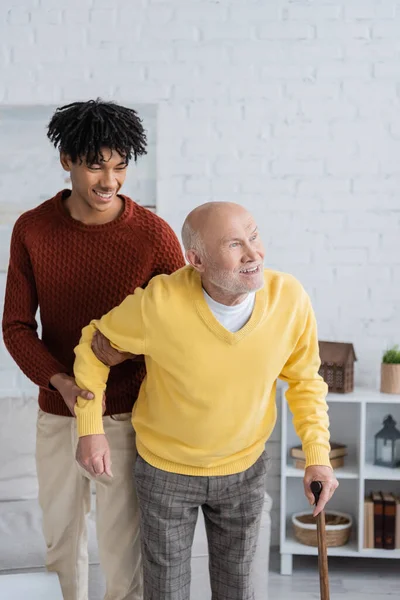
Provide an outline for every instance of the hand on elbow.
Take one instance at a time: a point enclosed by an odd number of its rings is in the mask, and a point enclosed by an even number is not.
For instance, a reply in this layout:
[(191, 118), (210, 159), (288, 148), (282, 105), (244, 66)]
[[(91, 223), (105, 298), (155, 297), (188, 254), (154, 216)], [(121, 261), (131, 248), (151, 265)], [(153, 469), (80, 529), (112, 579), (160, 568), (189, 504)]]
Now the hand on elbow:
[(94, 395), (90, 391), (82, 389), (77, 385), (74, 378), (64, 373), (60, 373), (51, 377), (50, 384), (59, 392), (72, 415), (75, 416), (75, 407), (78, 397), (90, 400), (94, 398)]
[(127, 360), (135, 357), (135, 355), (125, 352), (121, 352), (112, 347), (108, 339), (100, 332), (96, 331), (92, 339), (91, 348), (97, 359), (101, 361), (105, 365), (109, 367), (115, 366)]

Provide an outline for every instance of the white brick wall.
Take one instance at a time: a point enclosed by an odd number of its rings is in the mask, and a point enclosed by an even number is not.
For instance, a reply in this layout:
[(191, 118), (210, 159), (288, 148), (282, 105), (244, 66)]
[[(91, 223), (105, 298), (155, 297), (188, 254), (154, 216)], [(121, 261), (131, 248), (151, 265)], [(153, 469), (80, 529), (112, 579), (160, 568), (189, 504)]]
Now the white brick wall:
[[(359, 360), (356, 366), (356, 382), (377, 385), (381, 351), (389, 344), (400, 341), (399, 293), (400, 273), (400, 200), (398, 194), (400, 179), (400, 4), (391, 0), (284, 1), (224, 0), (142, 0), (134, 3), (123, 0), (10, 0), (0, 4), (0, 102), (4, 105), (49, 105), (98, 96), (132, 104), (158, 104), (157, 167), (157, 199), (159, 211), (178, 231), (187, 210), (206, 200), (237, 200), (252, 210), (259, 221), (266, 244), (268, 265), (297, 274), (310, 292), (317, 314), (321, 338), (354, 342)], [(22, 208), (20, 198), (15, 198), (16, 182), (8, 178), (7, 157), (3, 155), (1, 170), (2, 186), (0, 255), (3, 268), (7, 260), (8, 224)], [(0, 388), (17, 391), (26, 385), (2, 348), (0, 355)], [(278, 461), (271, 482), (276, 510), (278, 506)], [(21, 167), (22, 174), (33, 168), (28, 162)], [(279, 457), (278, 446), (271, 444), (271, 452)], [(27, 206), (39, 201), (34, 193)]]

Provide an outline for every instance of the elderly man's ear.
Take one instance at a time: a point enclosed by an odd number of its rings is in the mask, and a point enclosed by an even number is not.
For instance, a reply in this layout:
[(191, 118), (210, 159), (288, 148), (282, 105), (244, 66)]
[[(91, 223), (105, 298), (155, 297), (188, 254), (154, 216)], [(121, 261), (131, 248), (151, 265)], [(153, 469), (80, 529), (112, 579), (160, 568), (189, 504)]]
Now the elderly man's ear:
[(194, 250), (191, 249), (186, 252), (186, 258), (190, 265), (200, 273), (204, 272), (204, 263), (202, 257)]

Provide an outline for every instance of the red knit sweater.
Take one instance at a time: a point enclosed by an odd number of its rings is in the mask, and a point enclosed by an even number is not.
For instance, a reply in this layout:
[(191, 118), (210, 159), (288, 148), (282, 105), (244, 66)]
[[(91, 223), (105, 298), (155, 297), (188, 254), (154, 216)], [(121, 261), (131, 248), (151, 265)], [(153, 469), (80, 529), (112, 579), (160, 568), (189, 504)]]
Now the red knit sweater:
[[(143, 287), (154, 275), (172, 272), (185, 265), (179, 241), (168, 224), (159, 217), (124, 196), (124, 212), (114, 221), (101, 225), (86, 225), (70, 217), (64, 206), (64, 199), (70, 194), (69, 190), (64, 190), (51, 199), (22, 215), (17, 221), (13, 229), (3, 320), (4, 341), (11, 355), (25, 374), (40, 387), (39, 404), (42, 410), (53, 414), (71, 416), (60, 394), (50, 388), (49, 379), (58, 372), (73, 375), (74, 349), (80, 338), (82, 329), (94, 318), (99, 318), (118, 304), (137, 287)], [(111, 369), (106, 396), (106, 414), (116, 414), (131, 411), (145, 373), (144, 362), (128, 361)], [(38, 334), (35, 316), (39, 306), (42, 329), (41, 338)]]

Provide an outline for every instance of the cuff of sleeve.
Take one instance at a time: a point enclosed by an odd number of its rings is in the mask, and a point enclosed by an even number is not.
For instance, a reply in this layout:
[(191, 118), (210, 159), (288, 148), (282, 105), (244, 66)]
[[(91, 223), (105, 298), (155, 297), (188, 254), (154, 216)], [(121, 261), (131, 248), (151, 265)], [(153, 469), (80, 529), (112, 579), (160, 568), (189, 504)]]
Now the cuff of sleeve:
[(75, 412), (77, 419), (77, 425), (78, 437), (88, 436), (86, 435), (104, 434), (103, 419), (102, 420), (101, 408), (97, 407), (94, 411), (93, 409), (89, 411), (87, 408), (83, 409), (76, 406), (75, 408)]
[(329, 451), (326, 446), (318, 445), (313, 445), (309, 446), (305, 449), (306, 461), (306, 468), (310, 466), (328, 466), (332, 469), (329, 456)]

